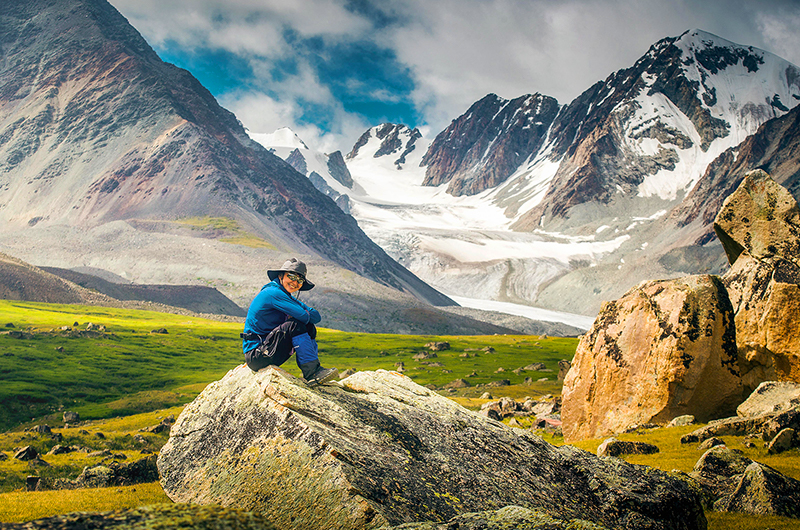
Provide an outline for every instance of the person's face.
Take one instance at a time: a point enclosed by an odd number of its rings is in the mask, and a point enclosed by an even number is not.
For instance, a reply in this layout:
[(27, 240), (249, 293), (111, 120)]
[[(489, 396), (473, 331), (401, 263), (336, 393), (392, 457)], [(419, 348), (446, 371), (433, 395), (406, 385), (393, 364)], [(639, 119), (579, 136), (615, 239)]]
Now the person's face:
[(303, 278), (299, 275), (294, 273), (282, 273), (280, 280), (282, 285), (286, 291), (291, 294), (299, 290), (302, 286), (304, 282)]

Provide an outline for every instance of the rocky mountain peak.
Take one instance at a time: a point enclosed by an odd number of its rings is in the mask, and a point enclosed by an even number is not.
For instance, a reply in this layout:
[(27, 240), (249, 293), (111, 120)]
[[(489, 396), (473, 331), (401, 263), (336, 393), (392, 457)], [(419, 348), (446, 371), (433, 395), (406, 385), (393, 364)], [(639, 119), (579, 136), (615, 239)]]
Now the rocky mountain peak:
[(379, 142), (374, 149), (369, 149), (373, 158), (379, 158), (385, 156), (398, 156), (393, 162), (396, 168), (401, 170), (406, 161), (407, 156), (417, 148), (417, 141), (422, 138), (422, 134), (417, 128), (411, 129), (407, 125), (399, 124), (385, 123), (367, 130), (357, 141), (350, 153), (346, 156), (346, 160), (351, 160), (363, 154), (365, 146), (374, 138)]
[(524, 162), (541, 148), (550, 126), (559, 110), (558, 103), (554, 98), (537, 93), (507, 100), (490, 93), (474, 104), (435, 138), (422, 161), (427, 167), (424, 185), (436, 186), (449, 181), (448, 193), (455, 195), (474, 195), (503, 182)]

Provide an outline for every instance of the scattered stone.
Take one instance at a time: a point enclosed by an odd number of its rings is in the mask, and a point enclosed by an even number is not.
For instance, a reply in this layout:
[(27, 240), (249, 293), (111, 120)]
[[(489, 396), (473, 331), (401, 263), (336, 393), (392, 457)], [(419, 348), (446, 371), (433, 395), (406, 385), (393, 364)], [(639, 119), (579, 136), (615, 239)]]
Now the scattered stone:
[(450, 342), (430, 342), (424, 345), (432, 351), (444, 351), (450, 349)]
[(495, 369), (495, 373), (500, 373), (505, 372), (505, 369), (503, 367), (499, 367), (496, 371)]
[(722, 445), (726, 445), (724, 441), (721, 438), (713, 437), (702, 442), (698, 447), (699, 450), (706, 451), (713, 447)]
[(472, 356), (468, 353), (466, 352), (459, 354), (459, 357), (468, 358), (469, 358)]
[(86, 456), (95, 458), (98, 457), (103, 457), (110, 456), (111, 454), (112, 453), (108, 450), (99, 450), (91, 452)]
[(430, 362), (432, 363), (427, 363), (427, 366), (430, 367), (444, 367), (444, 364), (440, 362)]
[(80, 475), (74, 480), (58, 479), (55, 483), (55, 489), (73, 489), (91, 487), (110, 487), (152, 482), (159, 479), (155, 456), (150, 456), (131, 462), (125, 462), (121, 463), (113, 461), (106, 465), (101, 465), (85, 467)]
[(546, 365), (543, 363), (534, 363), (530, 364), (525, 366), (526, 367), (521, 368), (521, 370), (530, 371), (539, 371), (546, 370)]
[(682, 415), (672, 419), (667, 426), (668, 427), (686, 426), (691, 425), (695, 423), (695, 417), (692, 415)]
[(352, 369), (353, 368), (349, 368), (344, 370), (340, 373), (340, 379), (347, 377), (356, 373), (356, 370)]
[(139, 444), (147, 444), (148, 442), (146, 438), (143, 435), (139, 434), (135, 434), (133, 437), (133, 441), (134, 441)]
[(39, 434), (52, 434), (52, 432), (51, 428), (47, 425), (37, 425), (32, 428), (31, 429), (32, 432), (35, 432)]
[(420, 352), (418, 353), (413, 355), (411, 359), (418, 360), (424, 360), (433, 358), (437, 358), (439, 356), (435, 353), (431, 352)]
[(8, 459), (8, 457), (4, 452), (0, 452), (0, 461), (4, 461)]
[(37, 455), (36, 457), (28, 461), (28, 463), (29, 467), (33, 468), (38, 467), (50, 467), (50, 464)]
[[(279, 528), (297, 527), (300, 520), (306, 528), (363, 528), (425, 520), (443, 521), (490, 506), (524, 505), (562, 519), (582, 519), (605, 527), (703, 529), (706, 523), (698, 497), (685, 481), (658, 470), (602, 459), (571, 446), (555, 447), (526, 430), (513, 428), (484, 418), (392, 371), (360, 372), (338, 384), (310, 389), (300, 380), (273, 366), (254, 374), (242, 364), (208, 387), (182, 412), (157, 460), (163, 489), (175, 503), (226, 503), (261, 512)], [(481, 488), (462, 477), (480, 477)]]
[(483, 348), (482, 347), (481, 351), (492, 354), (496, 353), (496, 351), (493, 347), (489, 346), (487, 346)]
[(769, 443), (767, 447), (768, 451), (768, 454), (776, 454), (784, 452), (796, 445), (795, 440), (796, 434), (794, 429), (786, 428), (780, 431)]
[(537, 382), (544, 382), (549, 380), (549, 378), (545, 377), (538, 379)]
[(444, 389), (452, 389), (467, 388), (471, 386), (469, 382), (464, 379), (458, 379), (444, 385)]
[(493, 396), (488, 392), (484, 392), (480, 397), (480, 399), (489, 399), (489, 400), (493, 399)]
[(540, 335), (539, 338), (539, 340), (547, 340), (549, 337), (546, 335)]
[(603, 440), (597, 450), (597, 456), (608, 456), (617, 457), (622, 455), (639, 454), (654, 454), (660, 452), (659, 448), (655, 445), (643, 442), (633, 441), (621, 441), (613, 437)]
[(742, 386), (736, 370), (737, 354), (733, 313), (725, 288), (717, 276), (697, 275), (668, 280), (649, 281), (632, 288), (619, 300), (605, 303), (589, 332), (580, 340), (572, 366), (564, 382), (562, 395), (565, 442), (607, 435), (621, 431), (632, 423), (665, 423), (678, 415), (693, 414), (702, 422), (733, 412), (742, 399)]
[(10, 323), (6, 323), (4, 327), (7, 328), (15, 328), (15, 326), (14, 324), (9, 322)]
[(63, 346), (59, 346), (54, 348), (56, 352), (63, 353), (64, 351), (64, 350)]
[(394, 364), (395, 367), (397, 372), (402, 373), (403, 373), (406, 371), (404, 362), (399, 362)]
[(770, 467), (753, 461), (745, 470), (732, 494), (721, 499), (713, 505), (715, 510), (725, 512), (739, 512), (757, 515), (772, 515), (795, 518), (800, 518), (800, 481), (787, 477)]
[(79, 434), (84, 435), (88, 435), (90, 434), (88, 430), (82, 429), (78, 431)]
[(38, 457), (38, 452), (34, 447), (30, 446), (25, 446), (16, 451), (14, 455), (15, 459), (26, 461), (32, 460)]
[(467, 377), (478, 377), (478, 374), (474, 371), (470, 373)]
[(104, 433), (97, 431), (99, 432), (95, 432), (94, 435), (95, 437), (101, 439), (105, 439), (106, 437), (104, 434)]
[(153, 334), (168, 334), (168, 330), (167, 329), (162, 327), (162, 328), (153, 329), (150, 333)]
[(485, 385), (488, 387), (493, 387), (510, 386), (511, 384), (510, 380), (506, 379), (500, 379), (502, 380), (498, 380), (490, 382)]
[(65, 446), (57, 444), (51, 448), (47, 455), (56, 455), (69, 453), (74, 452), (73, 448), (69, 446)]
[(754, 417), (766, 414), (780, 412), (796, 408), (800, 403), (800, 383), (791, 382), (767, 381), (758, 385), (758, 386), (744, 402), (737, 407), (737, 415), (740, 417)]
[(26, 491), (30, 492), (37, 491), (40, 483), (40, 476), (26, 476)]

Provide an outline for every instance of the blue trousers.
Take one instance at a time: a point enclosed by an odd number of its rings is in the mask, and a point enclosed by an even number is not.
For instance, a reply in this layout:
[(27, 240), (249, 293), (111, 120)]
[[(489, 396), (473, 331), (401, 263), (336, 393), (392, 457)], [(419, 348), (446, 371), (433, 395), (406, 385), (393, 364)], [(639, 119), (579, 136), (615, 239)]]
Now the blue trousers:
[(305, 324), (291, 318), (274, 329), (264, 338), (259, 346), (245, 353), (245, 359), (248, 366), (252, 370), (257, 371), (271, 365), (280, 366), (295, 352), (298, 366), (318, 360), (318, 347), (315, 339), (317, 330), (313, 324)]

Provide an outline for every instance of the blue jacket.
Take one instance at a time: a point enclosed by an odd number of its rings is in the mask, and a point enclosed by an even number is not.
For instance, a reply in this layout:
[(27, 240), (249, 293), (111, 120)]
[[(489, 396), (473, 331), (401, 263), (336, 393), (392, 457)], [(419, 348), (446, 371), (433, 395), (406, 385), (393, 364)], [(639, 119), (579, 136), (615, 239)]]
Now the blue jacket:
[[(291, 317), (303, 323), (309, 323), (316, 324), (322, 320), (319, 312), (290, 295), (276, 279), (265, 285), (250, 304), (245, 323), (244, 333), (253, 333), (264, 336)], [(243, 339), (243, 352), (247, 352), (259, 345), (259, 341)]]

